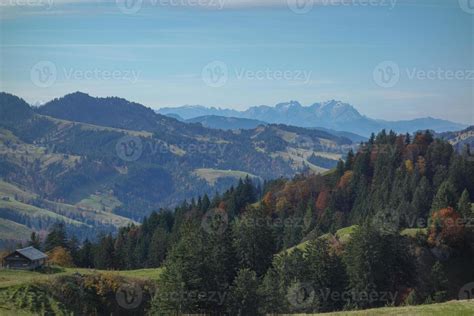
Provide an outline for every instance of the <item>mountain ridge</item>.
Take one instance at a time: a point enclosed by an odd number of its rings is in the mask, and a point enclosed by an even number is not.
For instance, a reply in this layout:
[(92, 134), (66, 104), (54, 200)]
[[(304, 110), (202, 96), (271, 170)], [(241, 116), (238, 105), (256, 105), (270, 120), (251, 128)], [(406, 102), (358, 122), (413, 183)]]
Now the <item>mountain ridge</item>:
[[(166, 107), (157, 110), (158, 113), (166, 115), (176, 114), (186, 120), (204, 116), (215, 115), (219, 116), (252, 119), (270, 123), (290, 125), (309, 128), (321, 128), (354, 133), (366, 137), (383, 129), (390, 129), (400, 133), (412, 133), (422, 129), (429, 129), (437, 132), (456, 131), (467, 127), (467, 125), (437, 118), (425, 117), (406, 120), (391, 121), (371, 118), (361, 114), (356, 108), (348, 103), (335, 100), (328, 100), (330, 101), (318, 102), (305, 106), (297, 101), (282, 102), (272, 106), (264, 105), (254, 106), (242, 111), (212, 107), (198, 106), (193, 106), (193, 111), (189, 111), (189, 106), (172, 108)], [(199, 115), (195, 115), (198, 108)]]
[[(4, 197), (6, 201), (2, 202), (6, 211), (0, 212), (0, 219), (13, 221), (29, 229), (36, 228), (47, 230), (55, 221), (54, 216), (66, 214), (68, 218), (90, 221), (95, 227), (78, 226), (66, 223), (69, 231), (80, 231), (79, 236), (87, 235), (89, 229), (105, 229), (111, 232), (119, 226), (110, 223), (107, 214), (111, 214), (110, 219), (138, 221), (160, 207), (170, 206), (200, 195), (220, 192), (237, 183), (241, 175), (249, 174), (263, 180), (285, 177), (291, 177), (303, 172), (320, 173), (328, 170), (325, 166), (311, 159), (312, 154), (322, 152), (334, 163), (354, 145), (349, 138), (332, 134), (325, 131), (275, 124), (239, 131), (209, 129), (197, 123), (186, 123), (158, 114), (143, 105), (118, 98), (96, 98), (83, 93), (76, 93), (55, 99), (37, 108), (32, 107), (19, 97), (0, 92), (0, 179), (5, 184), (0, 186), (0, 198)], [(35, 217), (33, 212), (50, 215), (41, 218)], [(139, 153), (134, 157), (127, 154), (130, 150)], [(17, 192), (23, 193), (9, 194), (13, 186)]]

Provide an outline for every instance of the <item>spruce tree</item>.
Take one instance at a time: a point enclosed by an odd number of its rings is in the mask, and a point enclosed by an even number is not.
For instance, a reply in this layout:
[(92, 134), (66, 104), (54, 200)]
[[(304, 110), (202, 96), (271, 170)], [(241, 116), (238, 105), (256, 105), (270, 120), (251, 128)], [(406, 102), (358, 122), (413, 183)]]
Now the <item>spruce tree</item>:
[(169, 244), (169, 236), (166, 230), (162, 227), (158, 227), (153, 234), (151, 239), (149, 248), (148, 253), (148, 263), (149, 267), (159, 267), (165, 259), (168, 250)]
[(472, 208), (472, 206), (467, 189), (465, 189), (462, 194), (461, 197), (458, 202), (457, 206), (458, 210), (465, 219), (474, 218), (474, 214)]
[(458, 199), (456, 190), (453, 184), (449, 180), (445, 180), (440, 186), (433, 200), (431, 208), (432, 211), (437, 211), (441, 209), (449, 207), (453, 207), (457, 205)]
[(262, 209), (250, 209), (240, 218), (236, 220), (233, 226), (233, 243), (239, 263), (241, 268), (248, 268), (256, 272), (259, 277), (263, 275), (270, 265), (273, 256), (275, 252), (275, 244), (269, 219), (265, 215)]
[(30, 239), (28, 243), (28, 246), (31, 246), (37, 249), (40, 249), (41, 247), (41, 242), (39, 236), (36, 232), (32, 232), (30, 236)]
[(45, 251), (49, 251), (55, 248), (56, 247), (62, 247), (66, 249), (68, 248), (66, 231), (64, 223), (60, 222), (54, 224), (47, 236), (45, 242), (45, 246), (44, 244)]
[(252, 315), (258, 315), (258, 310), (259, 304), (258, 287), (259, 283), (255, 272), (249, 269), (244, 268), (239, 271), (230, 289), (230, 298), (231, 302), (229, 307), (229, 311), (230, 315), (237, 315), (241, 316)]

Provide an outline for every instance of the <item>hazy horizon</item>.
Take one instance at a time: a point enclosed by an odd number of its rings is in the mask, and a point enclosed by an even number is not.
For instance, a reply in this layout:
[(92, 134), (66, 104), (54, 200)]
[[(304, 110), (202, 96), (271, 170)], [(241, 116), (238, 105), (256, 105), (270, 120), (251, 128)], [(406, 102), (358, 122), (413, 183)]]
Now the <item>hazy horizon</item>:
[[(369, 116), (362, 112), (357, 106), (352, 104), (349, 102), (345, 102), (341, 100), (332, 99), (324, 100), (317, 100), (311, 103), (305, 104), (297, 100), (284, 100), (275, 104), (262, 104), (254, 105), (244, 108), (236, 108), (221, 106), (211, 106), (203, 104), (184, 104), (180, 105), (155, 107), (145, 104), (141, 103), (137, 101), (126, 98), (119, 95), (108, 95), (102, 96), (94, 95), (85, 91), (73, 91), (60, 96), (55, 97), (49, 100), (46, 100), (42, 102), (30, 102), (24, 98), (20, 95), (16, 95), (24, 100), (32, 106), (40, 106), (45, 104), (55, 99), (64, 97), (64, 96), (78, 92), (87, 94), (92, 97), (98, 98), (115, 97), (125, 99), (131, 102), (138, 103), (144, 106), (152, 109), (156, 111), (166, 108), (194, 107), (214, 108), (220, 110), (233, 110), (241, 112), (245, 111), (253, 107), (264, 106), (274, 107), (281, 103), (298, 102), (301, 106), (305, 107), (309, 107), (317, 103), (323, 103), (331, 101), (341, 102), (349, 105), (356, 109), (362, 116), (368, 117), (372, 119), (378, 120), (395, 121), (406, 121), (418, 119), (423, 118), (432, 118), (436, 119), (447, 120), (447, 119), (430, 115), (413, 117), (414, 118), (395, 120)], [(473, 123), (470, 124), (452, 120), (448, 120), (455, 123), (468, 125), (472, 125)], [(13, 94), (13, 93), (6, 91), (0, 91), (3, 92)]]
[(31, 0), (38, 5), (26, 5), (24, 1), (1, 0), (1, 64), (0, 90), (19, 95), (29, 103), (44, 102), (74, 91), (83, 91), (96, 96), (119, 96), (156, 109), (193, 104), (241, 110), (260, 104), (272, 105), (289, 100), (298, 100), (302, 105), (335, 99), (352, 105), (365, 115), (383, 120), (405, 120), (429, 116), (474, 125), (473, 96), (474, 69), (473, 64), (473, 10), (463, 5), (463, 0), (353, 0), (349, 1), (327, 0), (271, 0), (254, 2), (241, 0), (162, 0), (118, 1)]

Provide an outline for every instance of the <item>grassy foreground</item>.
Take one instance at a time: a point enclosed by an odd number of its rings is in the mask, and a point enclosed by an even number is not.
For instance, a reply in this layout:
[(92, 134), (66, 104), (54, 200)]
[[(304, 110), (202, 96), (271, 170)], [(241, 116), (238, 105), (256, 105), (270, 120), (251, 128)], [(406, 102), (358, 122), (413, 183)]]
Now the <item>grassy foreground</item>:
[(340, 312), (320, 314), (318, 315), (331, 316), (380, 316), (378, 315), (396, 316), (400, 315), (427, 316), (437, 315), (442, 316), (469, 316), (474, 315), (474, 300), (469, 300), (465, 301), (451, 301), (443, 303), (426, 305), (399, 307), (381, 308), (357, 311), (344, 312)]
[[(115, 296), (118, 288), (126, 282), (131, 281), (142, 288), (144, 302), (150, 300), (153, 281), (158, 279), (163, 269), (145, 269), (125, 271), (109, 271), (75, 268), (51, 268), (49, 273), (27, 271), (0, 269), (0, 316), (7, 315), (70, 315), (80, 313), (85, 302), (89, 311), (102, 310), (109, 315), (120, 303)], [(79, 278), (74, 277), (76, 273), (81, 274)], [(81, 291), (82, 286), (86, 287), (86, 291)], [(140, 309), (137, 313), (145, 311)], [(75, 283), (78, 279), (81, 283)], [(145, 303), (141, 306), (144, 308)]]
[[(61, 304), (44, 295), (45, 294), (35, 288), (36, 281), (46, 281), (51, 278), (78, 273), (83, 274), (104, 273), (113, 274), (129, 278), (149, 280), (157, 280), (162, 272), (162, 269), (145, 269), (125, 271), (106, 271), (77, 268), (68, 268), (60, 272), (52, 274), (44, 274), (36, 272), (0, 269), (0, 292), (14, 290), (13, 296), (9, 294), (13, 298), (25, 302), (25, 307), (32, 305), (45, 305), (49, 308), (43, 311), (57, 315), (63, 315), (64, 310)], [(461, 316), (467, 316), (474, 315), (474, 300), (466, 301), (453, 301), (437, 304), (413, 306), (381, 308), (357, 311), (352, 311), (318, 314), (325, 316), (354, 316), (403, 315), (426, 316), (437, 315), (442, 316), (446, 315)], [(0, 316), (7, 315), (33, 315), (21, 306), (12, 309), (9, 305), (3, 306), (5, 302), (0, 302)]]
[(64, 271), (52, 274), (48, 274), (31, 271), (12, 270), (6, 269), (0, 269), (0, 289), (30, 283), (37, 281), (43, 281), (60, 276), (69, 275), (76, 273), (84, 274), (99, 273), (107, 273), (114, 274), (125, 277), (150, 280), (157, 280), (162, 272), (162, 269), (146, 269), (123, 271), (109, 271), (78, 268), (65, 268)]

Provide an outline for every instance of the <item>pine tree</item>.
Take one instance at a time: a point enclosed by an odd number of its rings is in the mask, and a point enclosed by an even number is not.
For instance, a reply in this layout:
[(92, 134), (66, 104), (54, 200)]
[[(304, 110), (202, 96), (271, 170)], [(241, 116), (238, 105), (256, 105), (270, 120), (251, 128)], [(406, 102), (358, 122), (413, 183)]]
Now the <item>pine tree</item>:
[(79, 241), (76, 236), (72, 236), (70, 240), (68, 242), (68, 249), (75, 265), (77, 265), (79, 262)]
[(409, 133), (406, 133), (405, 138), (405, 144), (408, 145), (411, 143), (411, 138)]
[(338, 179), (344, 174), (344, 161), (340, 159), (337, 164), (336, 171), (336, 175)]
[(458, 199), (455, 187), (449, 180), (445, 180), (440, 186), (433, 200), (431, 208), (432, 211), (437, 211), (444, 208), (457, 206)]
[[(230, 285), (235, 276), (237, 262), (232, 245), (232, 233), (229, 227), (224, 227), (220, 225), (228, 223), (221, 223), (218, 217), (216, 220), (216, 225), (210, 225), (203, 234), (203, 246), (205, 250), (205, 257), (203, 262), (203, 266), (205, 277), (202, 283), (203, 288), (208, 292), (227, 293)], [(214, 302), (208, 302), (205, 307), (208, 310), (217, 313), (225, 313), (225, 306)]]
[(165, 259), (168, 250), (169, 244), (169, 237), (167, 231), (162, 227), (158, 227), (153, 234), (151, 239), (149, 248), (148, 253), (148, 263), (149, 267), (159, 267)]
[(185, 295), (191, 293), (207, 293), (203, 285), (206, 277), (204, 262), (206, 257), (206, 250), (203, 243), (203, 236), (196, 224), (190, 221), (186, 221), (182, 226), (180, 230), (181, 237), (175, 246), (171, 250), (165, 263), (165, 268), (160, 278), (158, 286), (158, 292), (152, 302), (151, 314), (166, 315), (172, 314), (191, 313), (204, 310), (203, 305), (207, 305), (206, 298), (200, 298), (195, 296)]
[(99, 269), (113, 269), (116, 264), (114, 257), (114, 241), (112, 236), (109, 234), (105, 236), (102, 236), (99, 243), (96, 248), (94, 252), (94, 266)]
[(258, 280), (255, 272), (246, 268), (239, 270), (239, 271), (230, 289), (231, 301), (229, 311), (231, 315), (257, 315), (258, 313), (259, 302), (258, 291)]
[(68, 248), (66, 231), (64, 223), (60, 222), (54, 224), (47, 236), (45, 242), (45, 251), (49, 251), (55, 248), (56, 247), (62, 247), (66, 249)]
[(81, 248), (79, 249), (78, 254), (79, 261), (78, 266), (86, 268), (90, 268), (94, 267), (93, 256), (93, 246), (91, 242), (87, 239), (83, 242), (83, 243)]
[(317, 240), (310, 241), (304, 251), (305, 268), (301, 280), (311, 284), (316, 296), (315, 302), (318, 302), (318, 312), (323, 312), (332, 311), (343, 307), (343, 303), (339, 300), (332, 301), (330, 295), (327, 300), (324, 296), (325, 291), (340, 293), (344, 291), (346, 287), (346, 281), (345, 270), (341, 258), (334, 254), (331, 254), (328, 242), (322, 239), (315, 239)]
[(438, 303), (445, 301), (447, 297), (447, 291), (448, 281), (445, 270), (442, 264), (438, 260), (433, 266), (431, 270), (430, 276), (431, 284), (431, 300)]
[(233, 229), (234, 240), (233, 244), (235, 248), (237, 257), (241, 267), (250, 269), (256, 272), (259, 277), (263, 275), (271, 263), (272, 257), (275, 252), (275, 244), (269, 220), (265, 215), (261, 209), (251, 209), (240, 218), (236, 220)]
[(32, 232), (30, 236), (30, 239), (28, 243), (28, 246), (31, 246), (37, 249), (40, 249), (41, 247), (41, 242), (39, 236), (36, 232)]
[(474, 214), (472, 208), (472, 206), (467, 189), (465, 189), (462, 194), (457, 206), (458, 210), (465, 219), (474, 218)]
[(259, 287), (258, 292), (260, 298), (260, 309), (263, 313), (267, 314), (276, 313), (283, 313), (288, 311), (287, 301), (285, 296), (286, 294), (286, 289), (283, 285), (278, 272), (273, 267), (268, 269)]
[(345, 162), (344, 169), (345, 171), (352, 170), (352, 167), (354, 158), (354, 154), (352, 149), (350, 149), (347, 155), (346, 161)]
[[(386, 291), (392, 293), (398, 291), (401, 286), (406, 286), (411, 284), (413, 279), (414, 265), (413, 260), (406, 251), (407, 246), (399, 234), (381, 234), (371, 225), (365, 224), (357, 229), (351, 236), (343, 257), (348, 277), (350, 289), (356, 291), (356, 293), (368, 293), (372, 291)], [(394, 303), (390, 300), (384, 301), (370, 302), (363, 299), (359, 300), (357, 299), (353, 302), (354, 307), (366, 308), (384, 305)]]
[[(420, 218), (427, 219), (428, 217), (432, 201), (432, 196), (431, 187), (429, 181), (426, 177), (422, 177), (414, 193), (413, 198), (411, 205), (417, 217)], [(412, 221), (411, 217), (409, 220)]]

